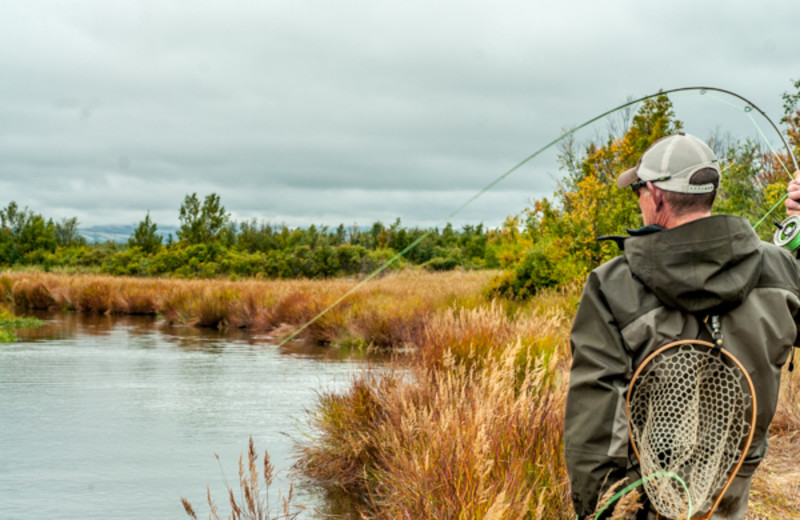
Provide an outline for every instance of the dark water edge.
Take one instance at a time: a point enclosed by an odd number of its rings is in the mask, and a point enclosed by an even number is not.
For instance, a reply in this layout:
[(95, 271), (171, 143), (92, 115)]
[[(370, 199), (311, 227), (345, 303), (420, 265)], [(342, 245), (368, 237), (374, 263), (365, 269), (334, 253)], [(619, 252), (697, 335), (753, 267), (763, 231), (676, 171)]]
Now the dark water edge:
[(209, 486), (223, 518), (228, 512), (225, 479), (238, 491), (238, 459), (252, 435), (258, 453), (268, 450), (278, 472), (271, 499), (277, 505), (277, 487), (285, 495), (294, 480), (297, 503), (310, 507), (299, 518), (354, 518), (353, 507), (290, 474), (296, 441), (305, 436), (304, 410), (314, 405), (318, 392), (345, 389), (355, 374), (369, 364), (382, 364), (382, 360), (339, 349), (293, 342), (279, 348), (266, 337), (241, 332), (169, 326), (155, 317), (120, 317), (61, 313), (36, 315), (47, 322), (43, 327), (17, 332), (22, 341), (0, 347), (0, 518), (25, 520), (36, 518), (187, 518), (179, 499), (187, 497), (200, 518), (208, 517), (205, 486)]

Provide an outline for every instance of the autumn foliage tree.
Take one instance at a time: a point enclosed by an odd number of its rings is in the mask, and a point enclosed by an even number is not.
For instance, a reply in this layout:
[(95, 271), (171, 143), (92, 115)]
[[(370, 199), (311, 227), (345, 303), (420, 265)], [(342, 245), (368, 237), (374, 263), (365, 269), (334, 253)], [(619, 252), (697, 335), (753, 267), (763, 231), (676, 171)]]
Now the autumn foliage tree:
[(562, 169), (566, 170), (566, 176), (559, 186), (553, 200), (544, 199), (535, 202), (523, 215), (525, 225), (523, 234), (530, 246), (512, 270), (495, 280), (491, 290), (495, 293), (517, 298), (529, 297), (541, 288), (561, 285), (570, 280), (584, 276), (594, 267), (618, 254), (614, 243), (597, 241), (597, 237), (621, 233), (626, 227), (639, 227), (641, 223), (637, 203), (630, 191), (617, 189), (615, 180), (621, 171), (634, 166), (643, 152), (657, 139), (680, 131), (683, 125), (675, 117), (671, 103), (665, 95), (645, 102), (634, 117), (628, 130), (620, 137), (609, 136), (603, 145), (589, 144), (582, 153), (576, 151), (574, 142), (568, 141), (560, 156)]
[(784, 106), (784, 115), (781, 120), (784, 125), (786, 140), (789, 150), (784, 148), (772, 149), (750, 140), (728, 146), (725, 156), (721, 186), (715, 208), (715, 212), (744, 216), (753, 224), (757, 233), (765, 240), (769, 240), (775, 229), (771, 223), (782, 220), (785, 216), (782, 201), (786, 192), (786, 184), (793, 176), (795, 170), (794, 161), (790, 153), (797, 157), (800, 148), (800, 81), (795, 81), (793, 85), (796, 92), (783, 94)]
[[(508, 271), (494, 280), (489, 292), (514, 298), (527, 298), (541, 288), (556, 286), (584, 277), (592, 269), (620, 253), (613, 242), (596, 240), (600, 236), (624, 234), (625, 228), (639, 227), (642, 223), (636, 199), (630, 191), (617, 189), (616, 178), (624, 170), (634, 166), (645, 150), (657, 139), (681, 131), (683, 125), (675, 116), (672, 104), (666, 95), (645, 101), (622, 136), (608, 136), (603, 145), (592, 143), (579, 151), (573, 141), (567, 140), (560, 156), (560, 164), (566, 175), (552, 199), (540, 199), (520, 215), (509, 218), (501, 231), (490, 236), (489, 247)], [(737, 215), (748, 219), (763, 239), (768, 240), (774, 231), (772, 223), (785, 217), (781, 202), (794, 165), (788, 151), (770, 149), (750, 140), (724, 145), (711, 139), (721, 160), (722, 178), (713, 212)], [(796, 92), (784, 94), (784, 124), (792, 154), (800, 150), (800, 80), (793, 84)]]

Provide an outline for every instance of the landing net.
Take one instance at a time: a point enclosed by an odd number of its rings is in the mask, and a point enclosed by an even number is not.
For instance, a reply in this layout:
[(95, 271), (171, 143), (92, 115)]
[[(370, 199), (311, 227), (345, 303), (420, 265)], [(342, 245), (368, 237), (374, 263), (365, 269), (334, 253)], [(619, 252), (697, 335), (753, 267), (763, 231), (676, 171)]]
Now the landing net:
[[(627, 405), (630, 437), (634, 451), (640, 463), (642, 476), (674, 473), (685, 482), (695, 511), (710, 516), (738, 470), (749, 447), (754, 431), (756, 405), (753, 385), (739, 361), (724, 349), (715, 349), (713, 344), (699, 340), (685, 340), (669, 343), (652, 354), (637, 368), (629, 387)], [(663, 476), (647, 480), (643, 485), (653, 507), (665, 518), (685, 518), (687, 507), (686, 489), (674, 478)]]

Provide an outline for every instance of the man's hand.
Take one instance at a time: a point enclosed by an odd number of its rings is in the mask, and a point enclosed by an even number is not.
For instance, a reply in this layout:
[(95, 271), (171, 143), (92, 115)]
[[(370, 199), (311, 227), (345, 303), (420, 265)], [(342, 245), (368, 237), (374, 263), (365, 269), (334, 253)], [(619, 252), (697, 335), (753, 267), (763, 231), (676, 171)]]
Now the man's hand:
[(787, 197), (784, 202), (788, 215), (800, 215), (800, 169), (794, 173), (794, 179), (789, 182), (787, 189)]

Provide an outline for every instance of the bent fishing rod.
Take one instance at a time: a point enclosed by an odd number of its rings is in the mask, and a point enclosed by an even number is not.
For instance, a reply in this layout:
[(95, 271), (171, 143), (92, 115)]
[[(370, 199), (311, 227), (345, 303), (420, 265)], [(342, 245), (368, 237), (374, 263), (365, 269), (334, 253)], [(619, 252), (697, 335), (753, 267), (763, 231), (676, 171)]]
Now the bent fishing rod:
[[(587, 120), (557, 137), (529, 155), (489, 183), (401, 251), (370, 273), (361, 281), (296, 330), (281, 340), (279, 347), (295, 338), (311, 325), (359, 289), (397, 261), (433, 233), (433, 231), (454, 217), (475, 201), (502, 181), (541, 154), (579, 131), (617, 112), (629, 107), (657, 97), (686, 92), (694, 92), (704, 95), (712, 91), (730, 96), (745, 103), (741, 108), (747, 114), (763, 139), (786, 173), (791, 177), (793, 176), (751, 115), (753, 109), (766, 120), (778, 136), (792, 163), (794, 172), (800, 169), (789, 145), (777, 126), (764, 110), (745, 97), (728, 89), (706, 86), (690, 86), (664, 90), (628, 101)], [(789, 217), (779, 224), (773, 241), (788, 248), (790, 244), (800, 249), (800, 217)], [(778, 206), (787, 196), (783, 196), (754, 227), (758, 227)], [(728, 102), (713, 98), (723, 102)]]

